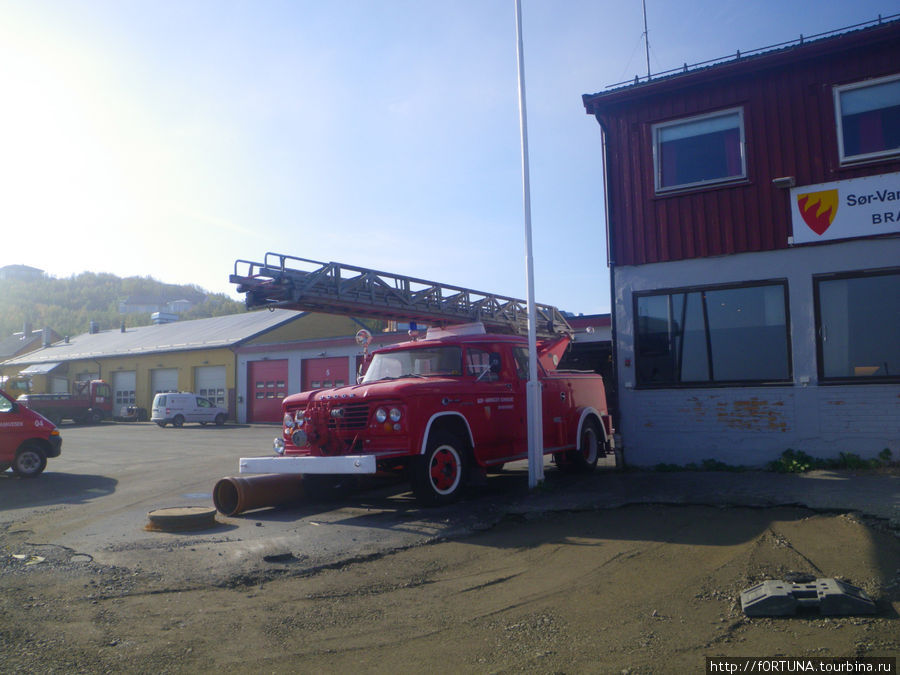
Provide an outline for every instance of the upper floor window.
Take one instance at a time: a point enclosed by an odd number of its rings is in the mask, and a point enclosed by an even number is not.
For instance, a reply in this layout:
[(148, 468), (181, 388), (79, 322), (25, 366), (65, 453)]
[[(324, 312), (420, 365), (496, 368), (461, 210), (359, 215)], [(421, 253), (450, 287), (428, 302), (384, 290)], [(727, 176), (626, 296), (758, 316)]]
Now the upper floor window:
[(842, 163), (870, 160), (900, 154), (900, 76), (894, 76), (835, 88), (835, 99), (840, 159)]
[(746, 178), (743, 113), (740, 108), (681, 120), (657, 124), (652, 126), (655, 176), (655, 187), (657, 192), (694, 187)]

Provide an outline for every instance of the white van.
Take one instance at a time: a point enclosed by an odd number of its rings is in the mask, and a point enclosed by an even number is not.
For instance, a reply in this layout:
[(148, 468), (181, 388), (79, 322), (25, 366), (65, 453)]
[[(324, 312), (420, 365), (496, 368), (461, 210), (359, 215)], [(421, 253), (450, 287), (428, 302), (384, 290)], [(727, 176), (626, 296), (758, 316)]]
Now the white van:
[(215, 405), (207, 399), (188, 392), (180, 392), (178, 393), (159, 393), (155, 395), (152, 405), (151, 421), (157, 423), (160, 427), (164, 427), (169, 423), (176, 427), (181, 427), (186, 422), (197, 422), (202, 425), (209, 423), (214, 423), (219, 426), (224, 425), (228, 415), (228, 410)]

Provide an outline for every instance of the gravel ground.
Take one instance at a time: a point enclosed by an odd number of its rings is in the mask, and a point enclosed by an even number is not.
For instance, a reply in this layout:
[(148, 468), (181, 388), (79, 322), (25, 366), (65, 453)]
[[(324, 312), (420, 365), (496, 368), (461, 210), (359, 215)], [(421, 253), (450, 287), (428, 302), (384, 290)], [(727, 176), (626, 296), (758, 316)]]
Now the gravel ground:
[[(794, 508), (725, 508), (649, 504), (606, 509), (509, 516), (488, 531), (315, 568), (289, 554), (261, 561), (258, 572), (213, 583), (170, 582), (164, 574), (101, 565), (75, 549), (29, 544), (29, 533), (8, 525), (0, 533), (0, 672), (33, 673), (72, 672), (197, 673), (396, 672), (663, 673), (704, 672), (706, 656), (897, 656), (900, 651), (900, 540), (886, 522), (846, 514)], [(857, 585), (877, 602), (875, 616), (824, 617), (813, 611), (789, 618), (747, 618), (740, 609), (739, 592), (765, 579), (783, 578), (792, 572), (840, 578)]]

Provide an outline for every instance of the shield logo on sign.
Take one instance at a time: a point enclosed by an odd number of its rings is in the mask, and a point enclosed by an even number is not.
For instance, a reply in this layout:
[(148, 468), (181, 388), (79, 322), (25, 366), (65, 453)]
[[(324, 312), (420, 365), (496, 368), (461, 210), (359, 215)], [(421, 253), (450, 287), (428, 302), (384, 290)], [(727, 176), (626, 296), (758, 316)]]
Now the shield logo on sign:
[(797, 203), (801, 216), (810, 229), (820, 236), (827, 230), (834, 220), (838, 209), (839, 199), (837, 188), (797, 195)]

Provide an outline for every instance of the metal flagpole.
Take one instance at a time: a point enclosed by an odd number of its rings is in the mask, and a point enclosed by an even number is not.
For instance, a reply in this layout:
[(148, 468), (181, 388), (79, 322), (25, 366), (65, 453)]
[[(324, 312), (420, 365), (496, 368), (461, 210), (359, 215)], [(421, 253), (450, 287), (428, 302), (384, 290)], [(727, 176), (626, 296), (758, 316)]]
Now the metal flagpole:
[(529, 378), (526, 389), (526, 396), (528, 431), (529, 488), (533, 488), (543, 481), (543, 456), (541, 386), (537, 376), (536, 319), (536, 312), (534, 296), (534, 282), (530, 196), (530, 185), (525, 90), (521, 8), (521, 0), (515, 0), (516, 20), (518, 76), (518, 84), (522, 157), (523, 193), (526, 242), (526, 268), (528, 315)]

